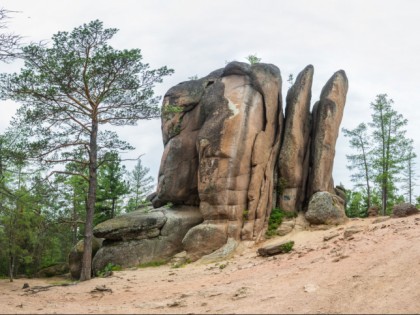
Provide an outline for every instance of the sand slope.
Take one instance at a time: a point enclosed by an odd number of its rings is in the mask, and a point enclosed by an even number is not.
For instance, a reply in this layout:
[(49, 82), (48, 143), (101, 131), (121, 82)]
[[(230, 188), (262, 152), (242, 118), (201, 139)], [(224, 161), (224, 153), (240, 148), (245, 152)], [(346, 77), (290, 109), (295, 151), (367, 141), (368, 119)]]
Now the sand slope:
[[(294, 251), (288, 254), (266, 258), (256, 256), (257, 245), (242, 248), (233, 258), (226, 261), (204, 265), (190, 264), (185, 267), (174, 269), (169, 265), (116, 272), (110, 278), (99, 278), (65, 287), (59, 286), (35, 293), (21, 288), (26, 281), (32, 289), (38, 285), (44, 286), (62, 280), (58, 279), (18, 279), (11, 283), (6, 280), (0, 280), (0, 313), (167, 313), (383, 313), (420, 313), (420, 214), (406, 218), (392, 219), (377, 223), (372, 219), (351, 220), (345, 225), (325, 230), (295, 232), (282, 238), (272, 239), (265, 243), (293, 239), (295, 243)], [(92, 292), (97, 286), (104, 286), (113, 292)], [(324, 236), (336, 236), (325, 242)]]

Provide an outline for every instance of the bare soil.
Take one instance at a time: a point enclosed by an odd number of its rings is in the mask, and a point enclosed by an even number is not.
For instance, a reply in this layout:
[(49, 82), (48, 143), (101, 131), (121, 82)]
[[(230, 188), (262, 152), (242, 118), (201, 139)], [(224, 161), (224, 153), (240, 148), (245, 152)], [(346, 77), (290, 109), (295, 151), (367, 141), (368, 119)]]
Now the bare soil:
[[(181, 268), (173, 268), (169, 265), (120, 271), (107, 278), (96, 278), (92, 280), (67, 286), (54, 286), (42, 289), (38, 287), (58, 284), (64, 279), (18, 279), (11, 283), (7, 280), (0, 280), (0, 313), (56, 313), (60, 314), (95, 313), (172, 313), (354, 313), (420, 313), (420, 215), (376, 222), (373, 218), (351, 220), (343, 225), (324, 230), (301, 231), (266, 241), (265, 244), (286, 240), (295, 240), (295, 247), (291, 253), (264, 258), (255, 253), (262, 244), (243, 244), (233, 258), (218, 263), (204, 264), (193, 263)], [(23, 289), (24, 283), (29, 283), (29, 288)]]

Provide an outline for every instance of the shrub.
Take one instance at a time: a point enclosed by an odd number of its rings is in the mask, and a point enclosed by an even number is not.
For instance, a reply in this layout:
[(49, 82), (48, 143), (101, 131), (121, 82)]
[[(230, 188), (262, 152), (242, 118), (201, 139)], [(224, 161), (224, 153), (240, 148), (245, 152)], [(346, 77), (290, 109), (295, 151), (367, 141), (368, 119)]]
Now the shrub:
[(276, 235), (277, 228), (282, 224), (283, 218), (293, 218), (297, 216), (297, 212), (291, 212), (285, 211), (279, 208), (274, 208), (271, 213), (268, 224), (268, 228), (266, 234), (267, 237), (271, 237), (275, 235)]

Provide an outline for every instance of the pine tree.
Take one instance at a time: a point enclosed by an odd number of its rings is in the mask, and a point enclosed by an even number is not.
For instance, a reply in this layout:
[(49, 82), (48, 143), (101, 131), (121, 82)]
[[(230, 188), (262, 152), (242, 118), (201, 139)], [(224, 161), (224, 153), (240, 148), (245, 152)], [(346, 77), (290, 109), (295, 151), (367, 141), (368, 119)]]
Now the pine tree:
[(382, 214), (383, 215), (390, 211), (389, 199), (396, 196), (396, 183), (398, 180), (398, 176), (402, 170), (403, 163), (406, 159), (406, 152), (410, 141), (406, 137), (406, 131), (404, 128), (407, 124), (407, 120), (393, 109), (393, 100), (388, 98), (386, 94), (381, 94), (376, 97), (376, 101), (370, 104), (373, 111), (372, 118), (372, 122), (368, 124), (373, 130), (373, 164), (375, 172), (375, 180), (378, 184), (381, 192)]
[(119, 204), (123, 197), (129, 193), (129, 187), (127, 183), (124, 179), (126, 173), (125, 166), (121, 164), (121, 159), (117, 152), (110, 152), (105, 154), (103, 162), (99, 169), (98, 178), (97, 208), (98, 219), (96, 223), (99, 223), (108, 219), (114, 218), (120, 208)]
[[(108, 45), (108, 41), (117, 33), (117, 29), (104, 29), (102, 22), (97, 20), (76, 28), (71, 32), (59, 32), (53, 36), (51, 48), (41, 44), (32, 44), (23, 48), (21, 55), (26, 64), (19, 74), (2, 74), (1, 79), (1, 91), (6, 97), (21, 103), (15, 123), (17, 127), (29, 126), (33, 135), (30, 150), (42, 163), (58, 165), (73, 162), (88, 167), (88, 175), (77, 174), (88, 181), (87, 209), (84, 240), (84, 252), (82, 262), (81, 280), (91, 279), (91, 259), (93, 231), (93, 219), (95, 208), (97, 185), (97, 170), (102, 156), (110, 150), (127, 150), (133, 148), (127, 143), (120, 140), (115, 132), (101, 130), (100, 126), (108, 124), (115, 125), (135, 125), (139, 119), (148, 119), (161, 116), (157, 103), (159, 98), (153, 97), (154, 84), (162, 81), (162, 77), (171, 74), (172, 70), (165, 67), (150, 71), (148, 64), (143, 64), (140, 49), (118, 51)], [(63, 173), (72, 174), (67, 171), (59, 171)], [(82, 154), (83, 159), (76, 158)]]
[(127, 212), (133, 211), (139, 208), (144, 202), (145, 197), (152, 191), (154, 178), (152, 176), (148, 176), (149, 168), (143, 166), (141, 160), (139, 159), (133, 170), (129, 173), (129, 183), (131, 192), (127, 207)]
[(371, 145), (370, 143), (370, 139), (367, 133), (367, 127), (365, 123), (360, 123), (355, 129), (351, 130), (343, 128), (342, 129), (344, 136), (350, 138), (350, 147), (358, 152), (357, 154), (346, 155), (347, 159), (350, 164), (346, 166), (350, 170), (354, 171), (351, 175), (351, 179), (357, 186), (364, 187), (366, 191), (367, 195), (367, 206), (368, 210), (372, 205), (371, 200), (371, 183), (370, 183), (372, 176), (371, 154), (370, 149)]

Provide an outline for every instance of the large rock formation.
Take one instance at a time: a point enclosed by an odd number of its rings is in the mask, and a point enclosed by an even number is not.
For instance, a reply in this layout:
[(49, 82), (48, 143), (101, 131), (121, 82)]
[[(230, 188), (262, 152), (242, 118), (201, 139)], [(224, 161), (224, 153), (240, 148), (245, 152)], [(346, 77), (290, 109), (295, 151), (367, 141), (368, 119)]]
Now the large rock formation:
[[(164, 97), (162, 108), (162, 132), (164, 148), (158, 179), (158, 187), (151, 200), (154, 207), (159, 208), (170, 202), (179, 207), (189, 207), (189, 212), (201, 217), (182, 232), (168, 238), (177, 238), (177, 251), (186, 250), (189, 258), (195, 260), (203, 256), (211, 258), (231, 252), (240, 240), (258, 240), (264, 237), (271, 211), (276, 206), (288, 211), (306, 211), (311, 196), (318, 192), (329, 192), (335, 201), (342, 199), (334, 193), (332, 174), (335, 146), (343, 113), (348, 85), (345, 73), (341, 70), (335, 73), (322, 90), (320, 98), (310, 113), (311, 91), (314, 69), (310, 64), (298, 75), (294, 84), (288, 91), (286, 101), (286, 116), (283, 115), (281, 90), (282, 82), (279, 68), (270, 64), (248, 64), (233, 61), (222, 69), (216, 70), (204, 78), (183, 82), (171, 88)], [(100, 269), (112, 255), (119, 255), (131, 264), (141, 260), (136, 258), (127, 258), (126, 251), (145, 257), (150, 250), (153, 260), (160, 256), (155, 254), (157, 250), (165, 252), (163, 256), (173, 255), (176, 250), (166, 251), (155, 242), (152, 249), (143, 244), (151, 240), (161, 238), (161, 225), (172, 209), (156, 210), (159, 212), (148, 213), (138, 223), (137, 219), (122, 220), (116, 229), (105, 233), (101, 232), (102, 227), (96, 227), (95, 236), (106, 238), (105, 245), (94, 258), (94, 265)], [(157, 224), (147, 230), (143, 225), (147, 216)]]
[[(154, 206), (160, 206), (168, 201), (179, 204), (191, 204), (198, 205), (204, 219), (202, 225), (194, 227), (186, 236), (185, 244), (193, 244), (204, 238), (212, 242), (207, 236), (209, 230), (217, 231), (214, 246), (208, 246), (209, 251), (219, 247), (222, 239), (225, 244), (229, 237), (235, 240), (246, 239), (259, 239), (264, 231), (265, 224), (273, 205), (274, 173), (281, 140), (283, 118), (281, 98), (281, 78), (279, 69), (273, 65), (265, 64), (248, 65), (244, 63), (234, 62), (204, 78), (199, 80), (182, 83), (169, 90), (163, 101), (162, 131), (165, 146), (159, 176), (157, 195), (153, 201)], [(243, 222), (244, 212), (248, 218)]]

